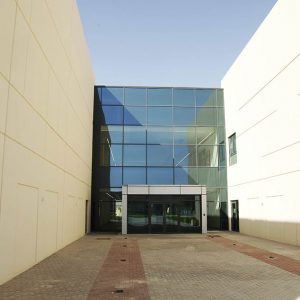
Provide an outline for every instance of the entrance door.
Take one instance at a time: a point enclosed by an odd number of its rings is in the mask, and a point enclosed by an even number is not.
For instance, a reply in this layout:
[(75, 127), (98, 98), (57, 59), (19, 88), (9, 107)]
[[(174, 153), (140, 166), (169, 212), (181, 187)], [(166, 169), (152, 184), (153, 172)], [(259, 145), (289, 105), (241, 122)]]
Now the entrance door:
[(239, 232), (239, 209), (238, 200), (233, 200), (235, 201), (231, 201), (232, 218), (231, 219), (231, 230), (234, 231)]
[(164, 204), (162, 203), (157, 203), (153, 202), (155, 203), (151, 203), (150, 208), (150, 222), (151, 230), (150, 228), (151, 233), (160, 233), (164, 232), (164, 208)]

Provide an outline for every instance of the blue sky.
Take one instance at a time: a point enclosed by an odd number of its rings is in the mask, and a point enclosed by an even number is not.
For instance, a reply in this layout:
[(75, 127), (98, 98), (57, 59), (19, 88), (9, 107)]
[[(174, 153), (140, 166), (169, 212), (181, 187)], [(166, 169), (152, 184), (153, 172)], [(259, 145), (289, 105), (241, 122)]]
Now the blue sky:
[(77, 0), (92, 61), (97, 84), (106, 85), (177, 86), (212, 87), (219, 87), (222, 78), (263, 20), (276, 2), (276, 0)]

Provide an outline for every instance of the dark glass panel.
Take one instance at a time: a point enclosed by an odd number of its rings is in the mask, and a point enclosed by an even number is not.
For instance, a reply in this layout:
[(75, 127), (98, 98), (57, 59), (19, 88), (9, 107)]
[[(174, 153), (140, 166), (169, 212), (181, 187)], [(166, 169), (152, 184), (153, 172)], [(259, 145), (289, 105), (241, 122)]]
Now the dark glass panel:
[(124, 158), (123, 165), (126, 166), (145, 166), (146, 164), (146, 146), (144, 145), (124, 145)]
[(108, 143), (106, 142), (113, 143), (122, 143), (123, 141), (123, 126), (114, 125), (111, 125), (107, 126), (102, 126), (101, 129), (101, 142), (104, 143)]
[(119, 125), (123, 124), (123, 107), (121, 106), (103, 106), (102, 108), (104, 116), (103, 124), (112, 124)]
[[(148, 203), (145, 196), (139, 196), (141, 195), (137, 196), (128, 196), (128, 233), (148, 233), (149, 228), (148, 227), (149, 222), (148, 213)], [(136, 198), (138, 199), (133, 199)]]
[[(200, 217), (201, 209), (201, 205), (200, 201), (182, 201), (180, 207), (180, 231), (183, 232), (201, 232), (201, 215)], [(184, 195), (183, 198), (184, 200)]]
[(148, 105), (172, 105), (172, 89), (166, 88), (149, 88), (148, 91)]
[(197, 89), (199, 90), (195, 90), (196, 102), (196, 106), (216, 106), (216, 94), (215, 90), (209, 89)]
[(111, 144), (105, 143), (107, 144), (101, 144), (100, 147), (100, 164), (103, 166), (121, 166), (122, 164), (122, 145), (116, 144)]
[(150, 144), (173, 144), (173, 135), (172, 128), (164, 127), (148, 127), (147, 132), (147, 143)]
[(195, 123), (195, 108), (183, 107), (174, 107), (174, 117), (173, 115), (174, 121), (174, 125), (194, 125)]
[(147, 165), (150, 166), (173, 166), (173, 146), (161, 145), (148, 145), (147, 148)]
[(218, 146), (219, 148), (219, 166), (224, 167), (226, 167), (226, 151), (224, 142), (221, 142), (223, 143)]
[(105, 187), (118, 187), (122, 186), (122, 168), (120, 167), (100, 167), (100, 176), (99, 180), (100, 186)]
[(199, 145), (201, 146), (197, 146), (197, 156), (198, 166), (217, 167), (218, 167), (218, 146), (207, 146)]
[(148, 167), (147, 170), (147, 184), (173, 184), (173, 168), (162, 168)]
[(99, 207), (100, 215), (97, 222), (100, 230), (102, 231), (115, 232), (119, 232), (121, 231), (122, 211), (122, 202), (120, 201), (102, 201), (98, 203)]
[(151, 215), (151, 221), (150, 219), (151, 227), (151, 233), (159, 233), (163, 232), (164, 228), (164, 205), (163, 203), (159, 203), (153, 202), (155, 203), (151, 203), (151, 209), (150, 207)]
[(122, 201), (122, 192), (113, 192), (108, 190), (106, 191), (100, 192), (99, 199), (101, 201)]
[(195, 102), (194, 91), (193, 89), (173, 89), (173, 102), (174, 106), (195, 106)]
[(196, 124), (202, 126), (212, 126), (212, 125), (216, 126), (217, 124), (217, 108), (211, 108), (203, 107), (201, 108), (197, 108), (196, 111)]
[(102, 90), (101, 101), (103, 105), (122, 105), (123, 103), (123, 88), (102, 88)]
[(198, 172), (197, 168), (191, 168), (183, 167), (181, 168), (179, 167), (174, 169), (175, 173), (175, 184), (198, 184)]
[(124, 124), (127, 125), (145, 125), (146, 123), (146, 107), (125, 107), (124, 110)]
[(124, 126), (124, 143), (129, 144), (145, 144), (146, 142), (146, 129), (145, 127), (137, 126)]
[(196, 128), (197, 144), (200, 145), (212, 145), (217, 144), (217, 140), (216, 129), (215, 127), (198, 127)]
[(195, 127), (175, 127), (174, 130), (174, 144), (196, 144), (195, 133)]
[(146, 104), (146, 89), (144, 88), (125, 88), (125, 105), (136, 105), (145, 106)]
[(196, 166), (196, 149), (195, 145), (182, 145), (178, 146), (174, 146), (174, 163), (175, 167), (180, 166)]
[(207, 224), (209, 229), (220, 229), (220, 190), (217, 188), (207, 188)]
[(173, 121), (172, 120), (172, 107), (148, 107), (148, 124), (151, 125), (172, 125)]
[(123, 170), (123, 183), (124, 185), (131, 184), (146, 184), (146, 168), (142, 167), (124, 167)]

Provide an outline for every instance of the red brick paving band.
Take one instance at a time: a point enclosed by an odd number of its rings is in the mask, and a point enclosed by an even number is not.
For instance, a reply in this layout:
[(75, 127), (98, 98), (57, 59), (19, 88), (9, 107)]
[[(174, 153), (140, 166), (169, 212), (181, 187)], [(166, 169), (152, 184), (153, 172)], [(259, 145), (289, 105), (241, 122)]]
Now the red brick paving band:
[(300, 261), (272, 252), (259, 248), (246, 244), (241, 243), (230, 239), (219, 236), (213, 237), (215, 236), (208, 236), (207, 239), (221, 245), (241, 253), (257, 259), (266, 263), (284, 270), (297, 275), (300, 276)]
[(103, 299), (107, 300), (114, 299), (141, 299), (146, 300), (150, 299), (147, 283), (145, 277), (144, 270), (137, 239), (133, 238), (127, 239), (123, 237), (121, 238), (115, 238), (112, 243), (111, 247), (103, 264), (97, 276), (93, 286), (88, 296), (88, 300)]

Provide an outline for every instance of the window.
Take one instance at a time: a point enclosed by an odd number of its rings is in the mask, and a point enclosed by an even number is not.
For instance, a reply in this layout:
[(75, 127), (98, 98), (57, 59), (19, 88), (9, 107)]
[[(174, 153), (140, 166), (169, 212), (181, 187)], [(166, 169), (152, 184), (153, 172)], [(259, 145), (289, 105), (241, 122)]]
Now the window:
[(237, 162), (236, 157), (237, 152), (236, 147), (236, 133), (233, 134), (228, 138), (229, 142), (229, 164), (232, 165), (236, 163)]

